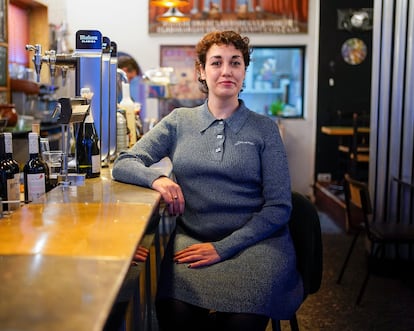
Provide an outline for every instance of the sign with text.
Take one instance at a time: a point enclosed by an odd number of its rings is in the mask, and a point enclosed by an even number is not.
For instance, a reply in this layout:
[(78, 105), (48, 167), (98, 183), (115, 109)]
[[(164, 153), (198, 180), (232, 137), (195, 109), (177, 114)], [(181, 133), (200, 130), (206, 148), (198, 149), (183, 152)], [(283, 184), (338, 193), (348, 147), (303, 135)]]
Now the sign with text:
[[(149, 4), (149, 33), (158, 34), (191, 33), (206, 33), (215, 30), (234, 30), (242, 34), (253, 33), (284, 34), (307, 33), (308, 29), (308, 0), (193, 0), (189, 0), (187, 6), (175, 8), (173, 12), (170, 8), (155, 6)], [(186, 17), (188, 20), (181, 22), (176, 20), (166, 21), (166, 15), (172, 12), (178, 17)]]

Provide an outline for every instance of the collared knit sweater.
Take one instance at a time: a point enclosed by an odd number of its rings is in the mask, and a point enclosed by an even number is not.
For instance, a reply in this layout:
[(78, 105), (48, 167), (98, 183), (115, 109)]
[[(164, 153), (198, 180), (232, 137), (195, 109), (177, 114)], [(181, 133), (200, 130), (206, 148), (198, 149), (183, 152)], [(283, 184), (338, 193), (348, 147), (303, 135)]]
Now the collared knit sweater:
[[(240, 106), (232, 116), (223, 120), (214, 118), (208, 109), (207, 102), (196, 108), (177, 108), (164, 118), (129, 150), (120, 154), (114, 163), (112, 175), (115, 180), (150, 187), (153, 181), (163, 174), (149, 166), (167, 156), (171, 159), (176, 180), (181, 187), (185, 200), (185, 211), (177, 220), (176, 234), (172, 237), (163, 261), (157, 296), (162, 297), (171, 297), (217, 311), (263, 314), (275, 319), (290, 319), (302, 301), (303, 295), (302, 281), (297, 271), (294, 249), (287, 225), (291, 209), (291, 188), (286, 153), (276, 124), (268, 117), (252, 112), (240, 101)], [(189, 268), (184, 264), (175, 264), (172, 259), (173, 252), (195, 243), (208, 241), (213, 243), (222, 261), (211, 266), (200, 268)]]

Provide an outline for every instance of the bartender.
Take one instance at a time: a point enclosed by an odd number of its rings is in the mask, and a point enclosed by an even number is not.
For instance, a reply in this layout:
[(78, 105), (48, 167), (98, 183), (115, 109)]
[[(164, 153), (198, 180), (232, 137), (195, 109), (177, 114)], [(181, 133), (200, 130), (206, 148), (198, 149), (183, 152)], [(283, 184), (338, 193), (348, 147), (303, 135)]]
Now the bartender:
[[(141, 107), (140, 114), (141, 119), (145, 119), (145, 111), (146, 89), (145, 85), (143, 81), (143, 74), (141, 69), (136, 60), (131, 56), (125, 53), (120, 53), (123, 54), (118, 57), (118, 67), (125, 72), (129, 82), (130, 86), (130, 95), (133, 101), (140, 103)], [(120, 102), (122, 98), (122, 93), (118, 93), (118, 102)]]

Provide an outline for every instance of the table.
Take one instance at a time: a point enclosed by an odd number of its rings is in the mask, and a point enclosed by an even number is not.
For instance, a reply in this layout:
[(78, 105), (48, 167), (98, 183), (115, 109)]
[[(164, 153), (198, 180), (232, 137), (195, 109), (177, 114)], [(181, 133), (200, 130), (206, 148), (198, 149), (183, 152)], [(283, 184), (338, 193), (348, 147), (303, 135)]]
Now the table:
[(37, 204), (33, 203), (25, 205), (12, 214), (0, 220), (0, 329), (25, 331), (56, 330), (98, 331), (102, 329), (122, 284), (131, 262), (132, 256), (154, 217), (159, 211), (160, 196), (158, 192), (145, 188), (113, 181), (109, 169), (103, 169), (100, 178), (87, 179), (82, 186), (57, 187), (45, 195), (45, 203)]
[[(326, 135), (337, 137), (337, 149), (341, 154), (338, 153), (336, 171), (335, 178), (342, 181), (344, 171), (345, 172), (349, 172), (355, 175), (359, 166), (362, 165), (362, 178), (366, 177), (366, 169), (369, 162), (369, 148), (364, 148), (363, 152), (358, 148), (356, 149), (357, 145), (357, 138), (354, 134), (354, 126), (321, 126), (321, 132)], [(363, 134), (370, 134), (370, 127), (357, 127), (358, 133)], [(357, 152), (352, 152), (354, 149), (359, 151)], [(342, 157), (339, 155), (346, 155), (346, 157)]]
[[(341, 136), (352, 136), (353, 134), (353, 130), (354, 130), (352, 126), (322, 126), (321, 128), (321, 132), (328, 135)], [(370, 128), (368, 127), (358, 127), (358, 131), (362, 133), (368, 133), (370, 132)]]

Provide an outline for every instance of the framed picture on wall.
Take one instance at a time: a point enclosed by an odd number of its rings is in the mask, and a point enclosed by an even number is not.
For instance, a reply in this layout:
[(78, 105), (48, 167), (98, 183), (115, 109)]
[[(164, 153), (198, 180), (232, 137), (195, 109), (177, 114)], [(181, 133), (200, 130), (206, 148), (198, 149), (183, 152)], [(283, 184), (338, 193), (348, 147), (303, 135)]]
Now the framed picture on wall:
[(187, 1), (186, 5), (179, 7), (170, 7), (158, 1), (149, 0), (149, 33), (156, 34), (199, 33), (203, 34), (215, 30), (227, 30), (231, 29), (243, 34), (259, 33), (278, 34), (284, 34), (307, 33), (308, 29), (308, 0), (191, 0)]
[(204, 94), (200, 91), (194, 65), (196, 53), (194, 45), (176, 46), (167, 45), (166, 46), (160, 45), (160, 67), (170, 67), (174, 69), (174, 73), (176, 84), (172, 85), (170, 93), (172, 98), (184, 100), (204, 99)]
[(206, 96), (199, 90), (199, 84), (195, 70), (195, 56), (196, 58), (195, 47), (192, 45), (183, 45), (179, 46), (173, 45), (160, 45), (160, 67), (168, 67), (172, 69), (175, 83), (169, 86), (169, 98), (160, 101), (160, 116), (162, 117), (168, 114), (172, 110), (177, 107), (193, 107), (202, 104), (204, 101)]
[(7, 1), (5, 0), (0, 0), (0, 42), (7, 42)]

